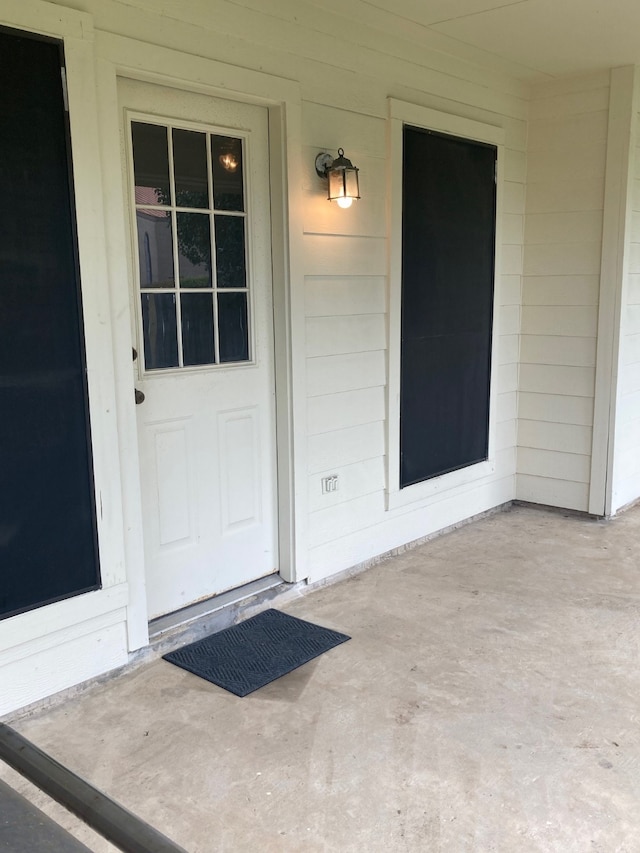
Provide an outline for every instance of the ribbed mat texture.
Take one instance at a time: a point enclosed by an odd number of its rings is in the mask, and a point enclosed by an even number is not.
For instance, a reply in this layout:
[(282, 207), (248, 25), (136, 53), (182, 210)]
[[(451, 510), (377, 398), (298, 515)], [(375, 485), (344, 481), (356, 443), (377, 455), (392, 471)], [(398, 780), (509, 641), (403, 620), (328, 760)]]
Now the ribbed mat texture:
[(164, 659), (241, 697), (245, 696), (297, 668), (330, 649), (350, 639), (347, 635), (297, 618), (274, 609), (269, 609), (241, 623), (165, 655)]

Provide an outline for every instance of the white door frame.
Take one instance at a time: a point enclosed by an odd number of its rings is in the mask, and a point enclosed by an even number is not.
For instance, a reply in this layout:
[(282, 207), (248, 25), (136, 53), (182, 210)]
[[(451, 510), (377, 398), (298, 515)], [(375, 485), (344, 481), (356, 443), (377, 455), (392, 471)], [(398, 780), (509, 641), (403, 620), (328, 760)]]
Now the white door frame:
[(105, 206), (117, 395), (118, 427), (123, 445), (120, 459), (125, 521), (125, 550), (129, 589), (128, 630), (130, 651), (148, 645), (148, 632), (143, 545), (141, 529), (141, 493), (133, 378), (131, 367), (132, 330), (130, 296), (131, 260), (127, 245), (126, 191), (116, 192), (123, 182), (119, 133), (120, 122), (116, 78), (120, 76), (267, 107), (269, 114), (269, 138), (275, 355), (278, 531), (281, 577), (292, 583), (305, 578), (306, 454), (303, 438), (306, 433), (303, 290), (294, 283), (303, 281), (301, 210), (301, 97), (298, 83), (105, 33), (96, 33), (97, 75), (102, 163), (106, 185), (112, 189)]

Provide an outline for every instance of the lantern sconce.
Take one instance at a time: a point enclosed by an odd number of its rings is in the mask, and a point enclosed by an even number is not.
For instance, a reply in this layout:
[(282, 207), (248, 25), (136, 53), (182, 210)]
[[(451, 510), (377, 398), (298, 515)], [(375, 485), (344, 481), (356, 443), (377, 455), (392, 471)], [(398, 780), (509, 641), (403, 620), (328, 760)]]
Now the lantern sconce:
[(351, 161), (344, 157), (344, 149), (338, 148), (338, 157), (334, 159), (330, 154), (321, 153), (316, 157), (315, 166), (318, 176), (327, 180), (328, 184), (328, 200), (337, 202), (340, 207), (347, 208), (351, 206), (353, 199), (360, 199), (359, 190), (358, 168), (354, 167)]

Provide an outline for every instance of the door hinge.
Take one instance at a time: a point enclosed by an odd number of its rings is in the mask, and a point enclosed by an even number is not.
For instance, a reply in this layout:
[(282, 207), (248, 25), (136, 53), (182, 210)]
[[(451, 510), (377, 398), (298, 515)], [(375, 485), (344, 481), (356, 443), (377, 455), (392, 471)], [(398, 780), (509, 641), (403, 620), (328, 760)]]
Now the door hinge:
[(62, 88), (64, 108), (66, 112), (69, 112), (67, 83), (66, 70), (65, 66), (61, 66), (61, 74)]

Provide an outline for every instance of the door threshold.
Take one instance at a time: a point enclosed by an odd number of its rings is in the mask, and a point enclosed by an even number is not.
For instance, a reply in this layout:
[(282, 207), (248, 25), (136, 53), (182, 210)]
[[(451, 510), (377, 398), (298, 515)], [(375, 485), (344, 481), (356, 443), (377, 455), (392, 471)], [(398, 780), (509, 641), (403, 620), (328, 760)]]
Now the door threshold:
[(173, 612), (156, 618), (149, 622), (149, 636), (152, 643), (168, 632), (183, 628), (196, 621), (212, 615), (281, 586), (287, 586), (279, 574), (272, 574), (254, 581)]

